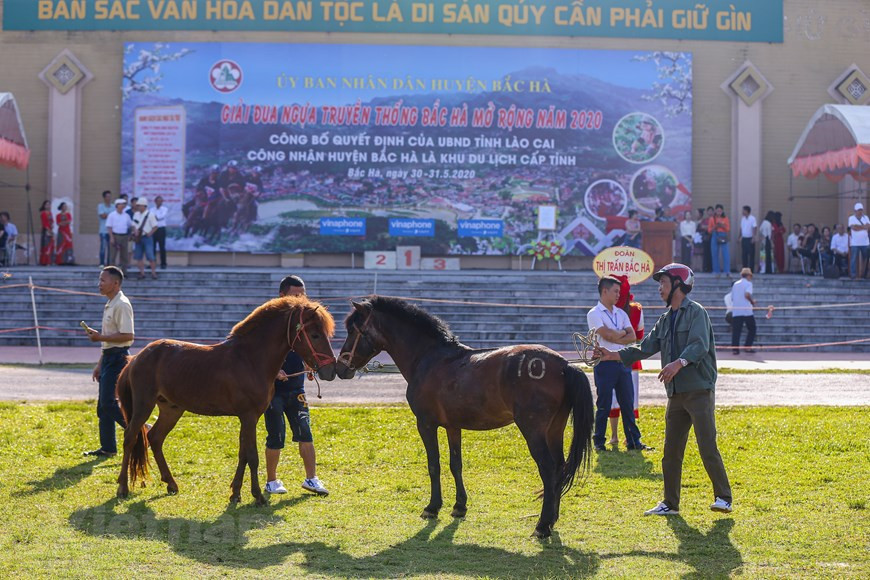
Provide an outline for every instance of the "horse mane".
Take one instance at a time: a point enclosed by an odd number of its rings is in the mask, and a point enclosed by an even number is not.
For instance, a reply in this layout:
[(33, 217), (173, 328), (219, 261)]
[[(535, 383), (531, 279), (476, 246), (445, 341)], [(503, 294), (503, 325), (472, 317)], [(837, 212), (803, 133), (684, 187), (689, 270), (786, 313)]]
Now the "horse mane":
[[(419, 333), (434, 337), (446, 344), (458, 344), (458, 338), (450, 329), (447, 323), (416, 305), (399, 298), (373, 295), (363, 299), (363, 304), (370, 304), (374, 310), (395, 316), (414, 326)], [(355, 310), (346, 318), (346, 327), (350, 328), (352, 318), (357, 315), (361, 318), (363, 314)], [(354, 322), (363, 322), (355, 319)]]
[(319, 302), (310, 300), (306, 295), (294, 295), (272, 299), (258, 307), (244, 319), (235, 325), (229, 334), (228, 338), (245, 336), (258, 327), (266, 320), (272, 317), (283, 314), (296, 308), (302, 308), (302, 315), (312, 313), (316, 315), (328, 337), (333, 337), (335, 324), (332, 316), (326, 308)]

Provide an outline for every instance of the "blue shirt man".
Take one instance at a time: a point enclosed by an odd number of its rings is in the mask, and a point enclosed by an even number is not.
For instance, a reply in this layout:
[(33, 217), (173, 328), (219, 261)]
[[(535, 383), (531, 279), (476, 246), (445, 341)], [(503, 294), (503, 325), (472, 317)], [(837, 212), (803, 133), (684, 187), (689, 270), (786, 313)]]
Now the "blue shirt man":
[[(275, 382), (275, 392), (272, 402), (265, 412), (264, 417), (267, 432), (265, 453), (267, 470), (267, 483), (265, 488), (268, 493), (279, 494), (287, 493), (287, 489), (277, 477), (277, 465), (285, 442), (286, 430), (285, 416), (290, 424), (293, 441), (299, 443), (299, 453), (302, 459), (306, 475), (301, 487), (316, 494), (325, 496), (329, 493), (316, 474), (316, 459), (310, 423), (310, 416), (304, 390), (305, 366), (300, 356), (291, 350), (287, 355)], [(305, 295), (304, 282), (297, 276), (287, 276), (281, 282), (279, 288), (279, 296)]]

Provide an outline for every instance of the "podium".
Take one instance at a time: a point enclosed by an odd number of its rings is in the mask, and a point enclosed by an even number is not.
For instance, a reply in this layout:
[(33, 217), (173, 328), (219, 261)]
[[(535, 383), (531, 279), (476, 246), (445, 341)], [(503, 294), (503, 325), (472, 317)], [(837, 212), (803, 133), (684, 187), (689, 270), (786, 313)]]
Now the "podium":
[(672, 262), (674, 258), (673, 245), (676, 226), (676, 222), (659, 222), (641, 221), (642, 239), (642, 249), (653, 259), (655, 271)]

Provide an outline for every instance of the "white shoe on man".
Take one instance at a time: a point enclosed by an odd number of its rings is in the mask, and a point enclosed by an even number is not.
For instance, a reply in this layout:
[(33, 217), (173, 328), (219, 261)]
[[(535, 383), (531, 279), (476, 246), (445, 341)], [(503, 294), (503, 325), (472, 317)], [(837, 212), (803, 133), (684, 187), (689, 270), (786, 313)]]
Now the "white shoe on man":
[(317, 494), (323, 496), (329, 495), (329, 491), (325, 488), (317, 476), (309, 479), (304, 480), (301, 487), (306, 490)]
[(716, 497), (714, 503), (710, 505), (710, 510), (725, 513), (732, 513), (732, 503), (725, 500), (719, 497)]
[(276, 480), (268, 482), (265, 487), (265, 492), (272, 494), (284, 494), (288, 493), (281, 480), (277, 479)]
[(652, 516), (650, 515), (662, 516), (679, 515), (679, 510), (670, 508), (664, 501), (660, 502), (653, 508), (644, 512), (644, 516)]

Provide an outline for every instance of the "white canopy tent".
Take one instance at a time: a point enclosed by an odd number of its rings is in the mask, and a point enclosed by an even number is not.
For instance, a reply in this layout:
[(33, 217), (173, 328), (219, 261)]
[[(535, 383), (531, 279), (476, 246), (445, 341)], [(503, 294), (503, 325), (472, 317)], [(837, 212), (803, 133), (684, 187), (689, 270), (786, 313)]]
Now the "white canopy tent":
[[(24, 190), (27, 198), (27, 222), (26, 237), (19, 237), (19, 241), (11, 250), (11, 254), (6, 257), (6, 263), (14, 264), (16, 250), (24, 250), (29, 265), (31, 257), (31, 250), (35, 247), (34, 243), (33, 224), (30, 199), (29, 170), (30, 150), (28, 146), (25, 132), (18, 107), (13, 95), (7, 92), (0, 92), (0, 166), (7, 166), (26, 171), (28, 177), (27, 182), (23, 185), (8, 184), (0, 181), (0, 188), (20, 188)], [(24, 240), (28, 240), (26, 246), (20, 245)], [(9, 253), (10, 249), (6, 247), (5, 251)]]
[(16, 101), (11, 93), (0, 92), (0, 165), (5, 165), (24, 170), (29, 165), (30, 151), (28, 147), (26, 136)]
[(819, 108), (808, 123), (788, 160), (793, 175), (814, 178), (821, 174), (833, 182), (838, 182), (849, 175), (858, 181), (870, 181), (870, 106), (840, 105), (828, 104)]

